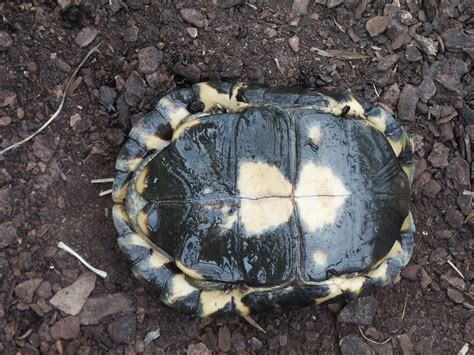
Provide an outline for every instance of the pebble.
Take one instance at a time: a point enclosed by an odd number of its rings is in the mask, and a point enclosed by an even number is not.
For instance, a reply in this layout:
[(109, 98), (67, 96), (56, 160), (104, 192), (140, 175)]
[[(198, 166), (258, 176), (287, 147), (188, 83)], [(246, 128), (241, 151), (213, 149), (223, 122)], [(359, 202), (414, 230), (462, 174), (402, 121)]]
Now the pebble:
[(157, 70), (163, 59), (163, 53), (155, 47), (145, 47), (147, 48), (140, 49), (138, 53), (138, 58), (139, 64), (138, 69), (141, 73), (148, 74), (155, 72)]
[(449, 91), (456, 92), (454, 93), (461, 94), (463, 90), (462, 84), (460, 82), (450, 75), (447, 75), (439, 74), (435, 76), (435, 80), (445, 88)]
[(438, 143), (434, 143), (432, 150), (430, 154), (427, 159), (431, 164), (434, 168), (446, 167), (449, 165), (448, 160), (449, 148), (448, 148), (444, 145), (442, 143), (436, 142)]
[(98, 324), (100, 320), (107, 316), (121, 312), (125, 310), (132, 310), (132, 300), (128, 298), (125, 294), (119, 293), (107, 294), (93, 298), (89, 298), (84, 305), (80, 314), (80, 320), (82, 325), (91, 325)]
[(292, 4), (292, 11), (297, 15), (305, 15), (308, 13), (307, 9), (309, 4), (309, 0), (294, 0)]
[(0, 249), (3, 249), (17, 243), (17, 230), (13, 224), (12, 222), (8, 222), (0, 224)]
[(344, 2), (343, 0), (327, 0), (326, 6), (329, 8), (333, 8), (338, 6)]
[(112, 88), (111, 87), (102, 85), (99, 89), (99, 101), (107, 110), (108, 111), (112, 108), (114, 107), (115, 100), (117, 97), (117, 92)]
[(436, 40), (421, 36), (422, 35), (415, 34), (415, 39), (417, 43), (418, 43), (425, 54), (429, 55), (430, 56), (436, 56), (438, 49), (438, 43)]
[(35, 279), (30, 279), (20, 283), (16, 286), (15, 285), (14, 291), (15, 295), (23, 302), (29, 304), (33, 302), (33, 296), (36, 290), (43, 280), (39, 278), (33, 278)]
[(435, 180), (431, 179), (422, 187), (421, 191), (423, 195), (429, 198), (433, 198), (440, 192), (442, 188), (441, 185)]
[(256, 350), (254, 351), (261, 349), (263, 345), (261, 341), (257, 338), (256, 337), (252, 337), (251, 339), (250, 337), (249, 343), (253, 350)]
[(393, 110), (397, 107), (397, 103), (399, 102), (400, 94), (400, 89), (397, 83), (393, 83), (383, 92), (382, 97), (383, 102)]
[(382, 71), (386, 71), (391, 68), (395, 64), (399, 61), (400, 57), (400, 55), (398, 54), (391, 54), (393, 55), (388, 55), (382, 58), (378, 64), (377, 65), (377, 70)]
[(418, 274), (420, 279), (420, 285), (421, 285), (423, 289), (425, 289), (431, 284), (432, 280), (432, 279), (426, 271), (426, 270), (422, 268)]
[(9, 34), (5, 31), (0, 31), (0, 51), (3, 51), (7, 49), (13, 44), (13, 40)]
[(289, 38), (288, 41), (290, 47), (294, 53), (298, 53), (300, 50), (300, 42), (299, 37), (295, 35)]
[(173, 67), (173, 71), (174, 73), (182, 76), (189, 80), (191, 83), (195, 83), (200, 81), (201, 75), (201, 70), (197, 65), (193, 64), (186, 65), (180, 62), (177, 62)]
[(406, 59), (411, 62), (417, 62), (422, 60), (422, 55), (420, 51), (418, 49), (415, 43), (410, 43), (406, 46), (405, 55)]
[(414, 281), (417, 279), (419, 271), (421, 270), (421, 266), (416, 264), (411, 264), (413, 265), (409, 265), (402, 270), (401, 272), (401, 276), (412, 281)]
[(371, 325), (377, 309), (378, 307), (378, 301), (372, 296), (367, 297), (363, 297), (350, 302), (349, 304), (342, 309), (338, 316), (337, 321), (339, 323), (351, 324), (362, 325)]
[(46, 280), (47, 281), (43, 281), (37, 289), (36, 291), (36, 295), (40, 298), (45, 299), (50, 299), (52, 296), (52, 291), (51, 284), (50, 282)]
[(408, 11), (404, 10), (401, 10), (400, 13), (400, 22), (405, 25), (409, 26), (414, 24), (418, 22), (416, 18)]
[(188, 27), (187, 26), (186, 31), (189, 37), (193, 39), (197, 38), (198, 34), (198, 29), (195, 27)]
[(11, 124), (12, 120), (10, 116), (3, 116), (1, 117), (0, 118), (0, 127), (5, 127)]
[(385, 16), (375, 16), (367, 21), (366, 25), (366, 29), (368, 33), (369, 33), (371, 37), (378, 35), (382, 33), (386, 30), (388, 23), (388, 18)]
[(195, 27), (202, 28), (206, 27), (208, 25), (208, 21), (205, 16), (203, 12), (197, 9), (191, 8), (184, 8), (180, 10), (180, 14), (183, 20), (195, 26)]
[(136, 71), (133, 71), (128, 78), (125, 84), (125, 91), (124, 95), (125, 101), (129, 106), (134, 106), (138, 105), (143, 98), (146, 92), (145, 87), (145, 82)]
[(136, 324), (137, 322), (135, 314), (131, 313), (125, 315), (118, 318), (108, 325), (108, 332), (112, 338), (116, 343), (125, 344), (131, 344), (135, 341), (136, 331)]
[(397, 339), (402, 355), (414, 355), (415, 353), (413, 344), (410, 338), (407, 334), (403, 334), (398, 336), (397, 335)]
[(461, 185), (469, 186), (470, 182), (470, 169), (469, 164), (466, 160), (461, 157), (454, 157), (449, 163), (449, 165), (446, 171), (446, 176), (452, 179)]
[(70, 127), (74, 128), (78, 123), (78, 122), (82, 120), (81, 116), (79, 115), (81, 114), (75, 114), (70, 117)]
[(136, 42), (138, 38), (139, 30), (140, 29), (136, 26), (129, 26), (129, 27), (125, 29), (124, 36), (124, 41), (130, 43)]
[(221, 351), (226, 352), (230, 351), (231, 347), (231, 335), (228, 326), (224, 326), (219, 328), (218, 333), (218, 346)]
[(68, 286), (58, 291), (49, 301), (53, 306), (65, 313), (72, 315), (78, 315), (80, 312), (87, 298), (94, 289), (97, 276), (91, 272), (82, 273), (75, 282)]
[(93, 42), (97, 35), (98, 35), (98, 31), (96, 29), (89, 27), (85, 27), (77, 35), (75, 40), (78, 45), (82, 48), (86, 47)]
[(340, 350), (343, 355), (374, 355), (375, 351), (366, 343), (364, 341), (361, 337), (355, 335), (349, 334), (351, 335), (347, 335), (340, 340)]
[(406, 84), (401, 92), (399, 101), (398, 106), (398, 116), (400, 120), (414, 121), (415, 117), (416, 105), (418, 101), (417, 88), (410, 84)]
[(464, 223), (464, 215), (456, 209), (451, 209), (446, 212), (444, 218), (447, 224), (456, 229), (461, 228)]
[(246, 344), (244, 336), (240, 332), (236, 332), (232, 334), (232, 340), (233, 348), (236, 350), (245, 350), (246, 348)]
[(46, 163), (48, 163), (51, 159), (54, 153), (54, 149), (53, 151), (49, 146), (50, 142), (46, 137), (47, 136), (38, 136), (34, 138), (34, 141), (32, 145), (33, 152), (36, 157)]
[(207, 346), (207, 345), (201, 342), (202, 343), (190, 344), (186, 350), (186, 355), (211, 355), (212, 353)]
[(7, 91), (0, 91), (0, 108), (10, 106), (14, 104), (16, 100), (17, 95), (15, 93)]
[(465, 341), (470, 343), (474, 342), (474, 315), (472, 315), (466, 323), (464, 327), (464, 339)]
[(442, 33), (441, 36), (442, 39), (446, 48), (452, 50), (461, 50), (465, 49), (469, 47), (474, 47), (474, 36), (467, 34), (458, 28), (451, 28)]
[(430, 76), (425, 76), (420, 84), (418, 88), (418, 95), (421, 100), (426, 103), (432, 97), (433, 97), (436, 92), (436, 87), (433, 80)]
[(127, 4), (131, 9), (136, 10), (142, 9), (145, 5), (145, 0), (127, 0)]
[(448, 288), (447, 293), (449, 299), (455, 303), (460, 304), (461, 304), (465, 301), (463, 293), (453, 288)]
[(50, 328), (50, 334), (53, 339), (61, 339), (68, 340), (78, 338), (80, 330), (80, 326), (79, 317), (72, 316), (68, 316), (61, 319), (54, 324)]

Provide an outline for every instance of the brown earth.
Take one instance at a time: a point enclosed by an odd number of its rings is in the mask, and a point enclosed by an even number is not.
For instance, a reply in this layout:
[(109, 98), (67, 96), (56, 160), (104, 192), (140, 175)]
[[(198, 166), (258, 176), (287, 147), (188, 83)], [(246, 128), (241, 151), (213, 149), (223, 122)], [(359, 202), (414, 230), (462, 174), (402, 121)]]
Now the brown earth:
[[(254, 353), (433, 354), (456, 353), (464, 346), (474, 347), (473, 222), (466, 219), (471, 210), (472, 196), (462, 194), (472, 190), (472, 144), (474, 139), (473, 26), (474, 5), (468, 0), (445, 0), (401, 1), (386, 5), (384, 1), (347, 0), (287, 1), (245, 1), (65, 0), (4, 1), (0, 5), (0, 99), (0, 145), (2, 149), (34, 132), (57, 108), (65, 83), (86, 53), (96, 42), (102, 45), (81, 70), (61, 115), (41, 134), (23, 146), (0, 157), (0, 353), (44, 354), (155, 353), (202, 353), (211, 352)], [(235, 80), (282, 86), (297, 85), (352, 90), (359, 97), (373, 103), (379, 102), (396, 112), (415, 143), (417, 166), (413, 195), (413, 209), (417, 227), (415, 251), (410, 265), (395, 283), (360, 301), (259, 316), (255, 319), (268, 331), (265, 335), (237, 317), (209, 320), (183, 315), (162, 305), (152, 290), (148, 290), (132, 277), (129, 266), (117, 248), (110, 212), (112, 204), (110, 196), (98, 197), (100, 191), (110, 188), (110, 184), (92, 185), (89, 180), (114, 176), (114, 159), (130, 126), (163, 95), (177, 86), (208, 79)], [(56, 247), (59, 241), (65, 242), (95, 266), (109, 272), (108, 278), (95, 280), (77, 260)], [(313, 48), (365, 54), (367, 59), (343, 59), (323, 56)], [(145, 346), (145, 335), (159, 328), (161, 336)], [(55, 293), (77, 281), (76, 288), (64, 297)], [(377, 342), (388, 342), (381, 346), (364, 339), (359, 331)], [(464, 279), (446, 262), (450, 260), (462, 272)]]

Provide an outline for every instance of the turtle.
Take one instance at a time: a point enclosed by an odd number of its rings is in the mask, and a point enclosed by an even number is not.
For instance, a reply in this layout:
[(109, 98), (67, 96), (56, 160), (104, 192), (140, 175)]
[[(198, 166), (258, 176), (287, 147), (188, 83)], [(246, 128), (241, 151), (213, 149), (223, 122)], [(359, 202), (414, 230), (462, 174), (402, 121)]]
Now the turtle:
[(130, 262), (135, 276), (154, 288), (162, 302), (180, 311), (204, 317), (234, 314), (243, 316), (353, 299), (367, 294), (391, 282), (408, 262), (412, 253), (415, 228), (410, 208), (410, 191), (414, 173), (413, 144), (393, 115), (381, 107), (358, 101), (349, 90), (337, 93), (305, 87), (283, 88), (220, 82), (200, 82), (189, 87), (178, 89), (161, 98), (152, 111), (143, 117), (131, 130), (117, 157), (112, 191), (114, 224), (118, 232), (118, 246)]

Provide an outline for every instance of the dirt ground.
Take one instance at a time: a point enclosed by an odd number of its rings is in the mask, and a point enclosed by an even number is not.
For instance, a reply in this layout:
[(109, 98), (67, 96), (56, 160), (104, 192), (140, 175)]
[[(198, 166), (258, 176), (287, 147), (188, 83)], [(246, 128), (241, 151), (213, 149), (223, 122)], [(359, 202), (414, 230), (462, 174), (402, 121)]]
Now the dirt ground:
[[(98, 42), (102, 44), (78, 73), (61, 114), (41, 135), (15, 150), (0, 157), (0, 354), (52, 354), (219, 353), (440, 354), (465, 353), (474, 349), (473, 219), (469, 220), (472, 197), (462, 191), (472, 191), (474, 127), (474, 16), (474, 6), (471, 0), (370, 1), (366, 0), (266, 1), (61, 0), (5, 1), (0, 4), (0, 150), (30, 135), (57, 110), (65, 84), (86, 53)], [(114, 177), (114, 159), (131, 125), (152, 108), (156, 100), (176, 87), (207, 79), (232, 81), (237, 78), (247, 82), (281, 86), (299, 85), (343, 90), (349, 88), (360, 98), (372, 103), (379, 102), (395, 112), (415, 143), (417, 169), (412, 198), (417, 229), (413, 259), (396, 282), (359, 301), (254, 317), (267, 330), (265, 335), (237, 317), (209, 320), (183, 315), (161, 304), (152, 290), (146, 289), (135, 279), (116, 244), (116, 233), (110, 216), (112, 204), (109, 194), (99, 198), (99, 192), (111, 188), (111, 184), (90, 184), (91, 179)], [(57, 248), (58, 241), (64, 241), (95, 266), (108, 272), (107, 279), (95, 278), (72, 256)], [(159, 329), (160, 336), (152, 341), (152, 332)]]

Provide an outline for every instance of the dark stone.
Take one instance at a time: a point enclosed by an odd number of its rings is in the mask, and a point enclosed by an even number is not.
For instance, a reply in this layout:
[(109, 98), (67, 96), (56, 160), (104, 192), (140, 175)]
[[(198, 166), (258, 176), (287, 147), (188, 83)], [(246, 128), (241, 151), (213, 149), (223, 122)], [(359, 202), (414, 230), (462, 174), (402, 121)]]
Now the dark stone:
[(114, 321), (108, 326), (108, 332), (114, 341), (121, 344), (131, 344), (135, 341), (136, 329), (136, 316), (137, 315), (130, 313), (118, 318)]
[(53, 339), (61, 339), (68, 340), (77, 338), (79, 336), (80, 328), (80, 324), (79, 317), (71, 316), (63, 318), (56, 322), (50, 329), (50, 333)]
[(452, 179), (461, 185), (469, 186), (470, 182), (470, 173), (469, 168), (470, 170), (469, 164), (466, 160), (461, 157), (454, 157), (449, 163), (449, 165), (446, 171), (446, 176)]
[(13, 43), (13, 39), (11, 37), (8, 33), (4, 31), (0, 31), (0, 52), (3, 51), (4, 51), (10, 47)]
[(464, 297), (463, 293), (453, 288), (448, 288), (447, 293), (449, 299), (455, 303), (460, 304), (462, 304), (464, 301)]
[(135, 70), (130, 75), (126, 82), (125, 87), (126, 92), (125, 92), (124, 96), (126, 103), (130, 106), (136, 106), (143, 98), (145, 94), (145, 82)]
[(421, 100), (426, 103), (436, 92), (436, 87), (432, 78), (428, 76), (425, 76), (420, 84), (418, 88), (418, 95)]
[(36, 290), (43, 280), (39, 278), (34, 278), (36, 279), (31, 279), (18, 284), (14, 289), (14, 292), (17, 297), (23, 302), (28, 304), (33, 302), (33, 296)]
[(230, 351), (231, 347), (231, 336), (229, 328), (226, 326), (224, 326), (219, 328), (218, 333), (218, 346), (221, 351), (226, 352)]
[(421, 190), (422, 194), (430, 198), (434, 198), (441, 190), (442, 188), (441, 186), (436, 180), (430, 179), (423, 187)]
[(467, 321), (464, 326), (464, 340), (468, 343), (472, 343), (474, 340), (474, 316), (471, 316)]
[(351, 302), (339, 313), (337, 321), (340, 323), (352, 324), (361, 325), (371, 325), (378, 306), (378, 301), (374, 297), (370, 296), (357, 299)]
[(464, 49), (468, 47), (474, 47), (474, 37), (463, 32), (458, 28), (451, 28), (442, 33), (441, 36), (444, 42), (445, 48), (455, 50), (460, 50)]
[(378, 63), (377, 68), (380, 71), (385, 71), (389, 69), (395, 64), (399, 61), (400, 57), (399, 54), (391, 54), (393, 55), (388, 55), (382, 58), (380, 62)]
[(13, 224), (12, 222), (5, 222), (7, 223), (0, 224), (0, 249), (1, 249), (5, 248), (14, 244), (16, 244), (17, 240), (17, 230)]
[(81, 324), (88, 325), (98, 324), (101, 319), (107, 316), (127, 310), (133, 310), (132, 302), (125, 294), (119, 293), (107, 294), (93, 298), (89, 298), (84, 305), (80, 314)]
[(295, 14), (300, 15), (306, 15), (307, 13), (307, 9), (309, 4), (309, 0), (294, 0), (292, 4), (292, 10)]
[(421, 266), (416, 264), (412, 264), (414, 265), (409, 265), (402, 270), (401, 272), (401, 276), (412, 281), (414, 281), (417, 279), (419, 271), (421, 270)]
[(138, 53), (138, 57), (139, 65), (138, 70), (142, 73), (146, 74), (150, 74), (156, 71), (161, 63), (163, 59), (163, 53), (155, 47), (145, 47), (147, 48), (140, 49)]
[(422, 60), (422, 56), (420, 51), (419, 51), (417, 47), (414, 43), (411, 43), (406, 46), (405, 55), (406, 59), (411, 62), (415, 62), (420, 61)]
[(180, 62), (177, 62), (173, 67), (173, 71), (174, 73), (182, 76), (190, 81), (191, 83), (195, 83), (200, 81), (201, 74), (201, 70), (197, 65), (193, 64), (186, 65)]
[(398, 105), (398, 116), (401, 120), (414, 121), (415, 117), (416, 105), (418, 101), (417, 89), (414, 85), (406, 84), (402, 91), (400, 95), (400, 99)]
[(427, 159), (428, 159), (432, 166), (437, 168), (442, 167), (446, 167), (449, 165), (448, 160), (449, 148), (448, 148), (441, 143), (435, 143), (430, 154)]
[(212, 353), (207, 346), (207, 345), (201, 342), (202, 343), (190, 344), (186, 350), (186, 355), (211, 355)]
[(199, 28), (202, 28), (207, 26), (208, 25), (208, 21), (205, 16), (200, 10), (192, 8), (184, 8), (180, 10), (180, 14), (183, 20)]
[(414, 355), (415, 353), (413, 344), (410, 338), (407, 334), (404, 334), (397, 336), (398, 343), (402, 354), (405, 355)]
[(461, 228), (464, 222), (464, 217), (462, 213), (455, 209), (451, 209), (446, 212), (444, 218), (447, 224), (454, 228)]
[(32, 147), (34, 155), (39, 159), (46, 163), (50, 161), (54, 153), (54, 149), (51, 149), (49, 140), (44, 136), (38, 136), (33, 139), (35, 140), (34, 141)]
[(127, 6), (134, 10), (138, 10), (143, 8), (145, 5), (145, 1), (143, 0), (127, 0)]
[(361, 337), (354, 335), (347, 335), (341, 339), (340, 344), (340, 350), (343, 355), (374, 355), (375, 353), (373, 349), (367, 344), (364, 341)]

